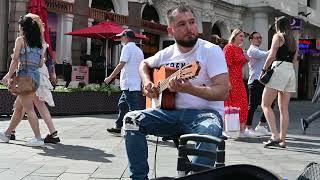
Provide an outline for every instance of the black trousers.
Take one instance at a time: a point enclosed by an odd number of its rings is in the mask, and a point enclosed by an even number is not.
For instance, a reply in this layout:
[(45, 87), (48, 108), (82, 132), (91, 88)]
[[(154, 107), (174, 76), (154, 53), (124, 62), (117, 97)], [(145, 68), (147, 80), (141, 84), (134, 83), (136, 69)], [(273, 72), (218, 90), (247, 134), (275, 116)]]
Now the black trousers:
[[(258, 105), (261, 105), (262, 95), (264, 89), (264, 85), (259, 82), (258, 80), (254, 80), (251, 84), (248, 84), (249, 103), (248, 111), (248, 115), (246, 125), (251, 126), (255, 110), (257, 109)], [(266, 123), (266, 119), (264, 115), (264, 113), (262, 113), (260, 120), (261, 121), (259, 122)], [(274, 105), (273, 103), (272, 108)]]
[(315, 121), (315, 120), (320, 118), (320, 110), (318, 111), (317, 111), (309, 116), (305, 119), (308, 123), (310, 123), (314, 121)]

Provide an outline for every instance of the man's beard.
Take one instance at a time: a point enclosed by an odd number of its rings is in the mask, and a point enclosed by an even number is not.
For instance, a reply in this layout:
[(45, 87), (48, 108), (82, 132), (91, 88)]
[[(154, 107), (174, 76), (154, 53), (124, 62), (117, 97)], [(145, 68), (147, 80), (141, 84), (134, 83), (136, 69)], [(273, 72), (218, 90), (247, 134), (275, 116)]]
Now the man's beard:
[(185, 47), (189, 48), (190, 47), (194, 47), (194, 46), (196, 43), (198, 39), (198, 36), (195, 37), (195, 38), (188, 40), (177, 40), (176, 38), (176, 43), (183, 47)]

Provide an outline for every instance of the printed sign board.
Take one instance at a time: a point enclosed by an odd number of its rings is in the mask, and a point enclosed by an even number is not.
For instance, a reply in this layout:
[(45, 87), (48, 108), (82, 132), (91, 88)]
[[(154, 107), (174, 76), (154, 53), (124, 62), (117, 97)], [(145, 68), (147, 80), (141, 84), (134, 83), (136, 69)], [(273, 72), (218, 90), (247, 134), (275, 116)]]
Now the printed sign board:
[(291, 29), (294, 30), (300, 30), (301, 28), (301, 19), (293, 17), (291, 20)]
[(83, 81), (87, 84), (88, 84), (89, 76), (89, 70), (87, 66), (72, 66), (72, 81)]

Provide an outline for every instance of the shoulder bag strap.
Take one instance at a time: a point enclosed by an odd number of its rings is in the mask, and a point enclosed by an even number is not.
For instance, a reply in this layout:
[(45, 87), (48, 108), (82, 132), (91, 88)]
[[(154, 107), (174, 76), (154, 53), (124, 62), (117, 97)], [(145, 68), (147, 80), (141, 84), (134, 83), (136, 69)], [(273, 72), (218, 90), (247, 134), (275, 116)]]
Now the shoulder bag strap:
[(279, 66), (283, 61), (283, 59), (279, 64), (275, 65), (272, 69), (273, 69)]
[(23, 37), (25, 48), (24, 46), (25, 50), (25, 54), (26, 66), (26, 70), (28, 73), (27, 63), (28, 65), (27, 61), (28, 62), (27, 47), (27, 44), (24, 37)]

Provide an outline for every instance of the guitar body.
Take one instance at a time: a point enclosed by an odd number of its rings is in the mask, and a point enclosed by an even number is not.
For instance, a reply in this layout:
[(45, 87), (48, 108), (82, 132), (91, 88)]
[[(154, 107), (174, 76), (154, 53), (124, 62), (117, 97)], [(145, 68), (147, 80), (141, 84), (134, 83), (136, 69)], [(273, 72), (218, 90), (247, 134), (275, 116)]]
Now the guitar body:
[[(171, 92), (167, 89), (163, 91), (159, 96), (163, 96), (159, 98), (160, 102), (160, 107), (154, 107), (153, 103), (151, 98), (146, 97), (146, 108), (153, 108), (170, 109), (174, 109), (175, 107), (175, 92)], [(152, 75), (151, 77), (154, 84), (157, 85), (160, 81), (165, 79), (175, 72), (176, 71), (178, 71), (175, 68), (163, 66), (159, 69), (153, 69)]]

